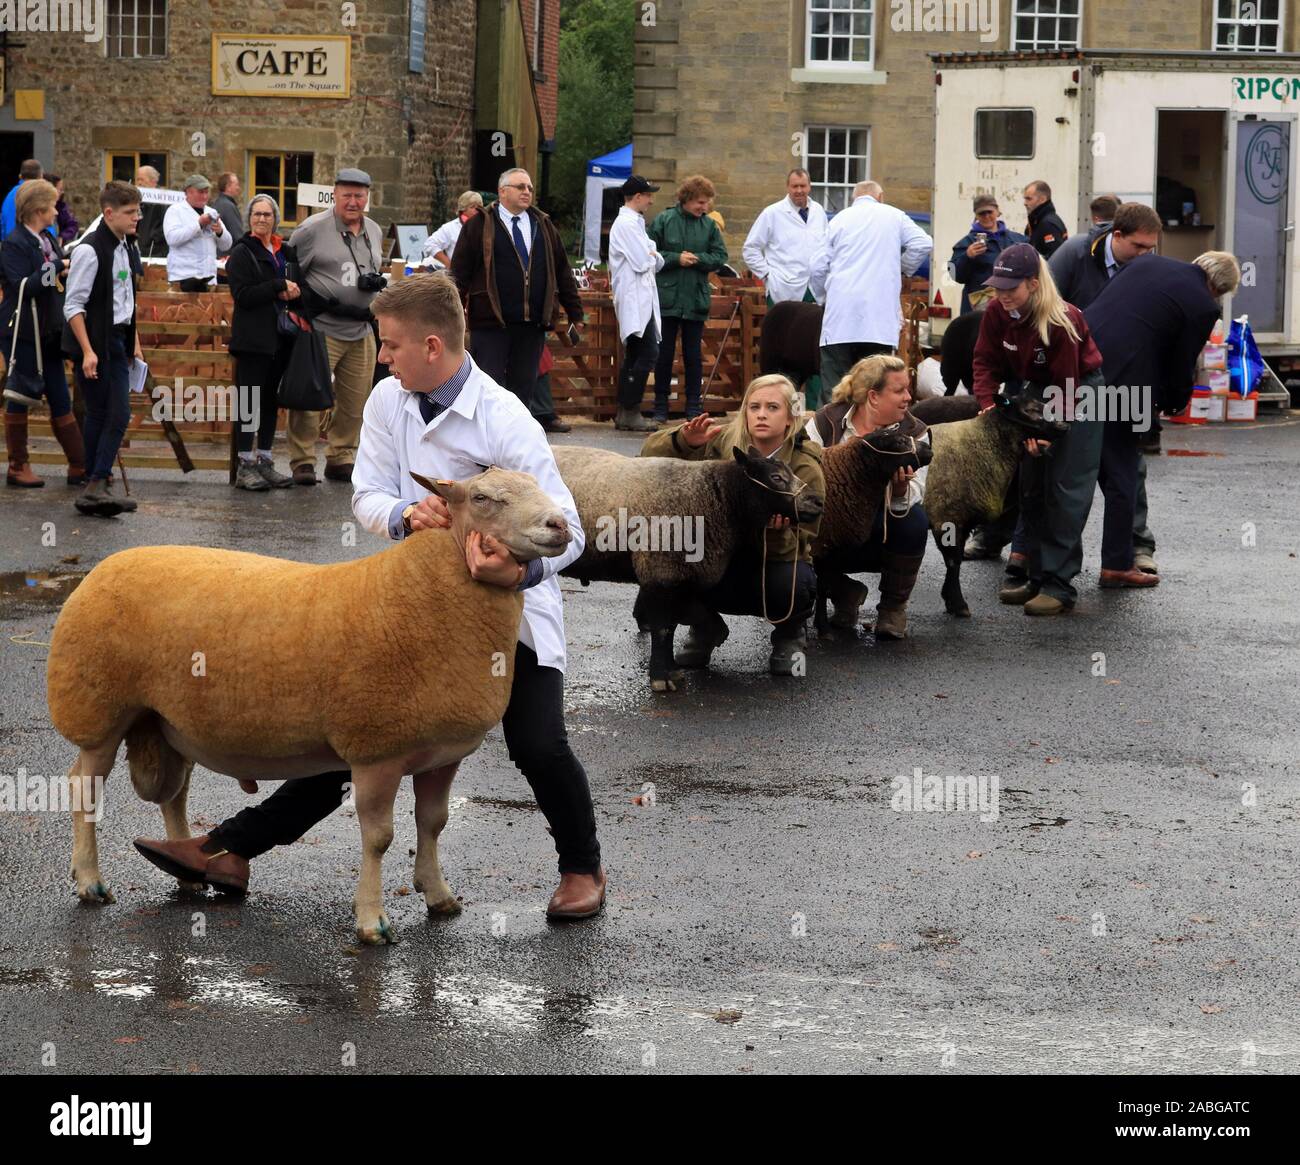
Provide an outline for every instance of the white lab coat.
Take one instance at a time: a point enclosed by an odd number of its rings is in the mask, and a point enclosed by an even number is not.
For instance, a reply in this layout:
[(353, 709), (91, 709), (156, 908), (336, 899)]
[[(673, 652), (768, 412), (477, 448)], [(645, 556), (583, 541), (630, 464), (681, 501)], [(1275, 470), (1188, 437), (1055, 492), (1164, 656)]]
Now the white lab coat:
[(822, 245), (813, 261), (810, 282), (816, 300), (825, 305), (820, 345), (861, 342), (897, 346), (902, 325), (901, 298), (902, 276), (914, 274), (933, 247), (933, 240), (899, 208), (879, 203), (869, 195), (861, 195), (831, 220)]
[[(217, 255), (227, 253), (233, 244), (230, 232), (224, 229), (217, 236), (210, 225), (205, 230), (200, 224), (200, 215), (185, 201), (170, 205), (164, 215), (163, 225), (164, 235), (168, 244), (167, 271), (169, 281), (176, 282), (191, 278), (215, 279), (217, 272)], [(208, 207), (214, 217), (220, 221), (215, 208)]]
[(431, 479), (467, 479), (492, 466), (530, 473), (564, 513), (574, 538), (562, 555), (542, 559), (543, 580), (525, 591), (519, 640), (536, 652), (540, 666), (565, 670), (565, 638), (558, 572), (581, 556), (586, 541), (573, 498), (561, 478), (546, 436), (525, 405), (475, 366), (455, 402), (426, 425), (415, 394), (403, 388), (396, 377), (388, 377), (374, 387), (364, 408), (363, 423), (353, 471), (353, 513), (367, 530), (387, 537), (394, 508), (419, 501), (429, 493), (409, 477), (412, 469)]
[(742, 247), (742, 256), (750, 272), (762, 278), (773, 302), (801, 301), (809, 285), (811, 264), (827, 231), (827, 218), (824, 208), (813, 199), (808, 202), (808, 219), (805, 223), (789, 196), (763, 209), (755, 221)]
[(608, 255), (612, 294), (621, 341), (625, 343), (629, 336), (642, 336), (649, 321), (653, 319), (657, 335), (662, 336), (660, 309), (655, 275), (664, 265), (664, 260), (648, 234), (643, 216), (625, 206), (620, 208), (610, 230)]

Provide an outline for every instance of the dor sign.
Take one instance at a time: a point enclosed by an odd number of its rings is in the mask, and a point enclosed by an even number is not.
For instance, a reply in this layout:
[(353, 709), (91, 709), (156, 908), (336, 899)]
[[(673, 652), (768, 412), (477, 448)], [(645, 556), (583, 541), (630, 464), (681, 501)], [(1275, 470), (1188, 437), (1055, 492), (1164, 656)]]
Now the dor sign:
[[(334, 204), (333, 185), (328, 185), (305, 183), (299, 183), (297, 189), (297, 203), (299, 207), (312, 211), (332, 208)], [(370, 208), (369, 195), (364, 209), (367, 213)]]
[(347, 99), (350, 88), (350, 36), (309, 37), (305, 36), (240, 37), (223, 34), (212, 34), (212, 92), (216, 95)]

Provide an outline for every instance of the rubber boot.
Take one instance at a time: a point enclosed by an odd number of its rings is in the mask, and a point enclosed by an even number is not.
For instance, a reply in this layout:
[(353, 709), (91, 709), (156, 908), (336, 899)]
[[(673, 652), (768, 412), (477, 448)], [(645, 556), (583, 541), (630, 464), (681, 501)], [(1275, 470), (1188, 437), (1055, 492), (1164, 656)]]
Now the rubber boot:
[(769, 670), (771, 674), (781, 676), (806, 675), (806, 655), (807, 651), (806, 622), (802, 620), (792, 620), (791, 622), (774, 627), (771, 634), (771, 651), (769, 659)]
[(881, 575), (881, 600), (877, 607), (877, 618), (875, 626), (876, 639), (900, 640), (906, 638), (907, 628), (906, 606), (917, 580), (923, 555), (903, 555), (886, 550), (883, 554), (884, 569)]
[(830, 626), (844, 630), (856, 630), (859, 622), (861, 609), (869, 592), (869, 588), (851, 577), (841, 576), (834, 580), (831, 586), (829, 596), (834, 608), (829, 618)]
[(67, 482), (68, 486), (80, 486), (85, 484), (85, 451), (82, 433), (74, 414), (70, 412), (62, 417), (52, 419), (51, 424), (54, 436), (58, 441), (68, 462)]
[(639, 432), (650, 432), (659, 430), (658, 424), (643, 417), (637, 409), (619, 406), (615, 420), (615, 428), (619, 430)]
[(18, 413), (5, 412), (5, 436), (9, 462), (6, 478), (6, 486), (22, 488), (42, 488), (45, 483), (41, 478), (34, 474), (28, 461), (27, 439), (28, 427), (28, 418), (26, 412)]

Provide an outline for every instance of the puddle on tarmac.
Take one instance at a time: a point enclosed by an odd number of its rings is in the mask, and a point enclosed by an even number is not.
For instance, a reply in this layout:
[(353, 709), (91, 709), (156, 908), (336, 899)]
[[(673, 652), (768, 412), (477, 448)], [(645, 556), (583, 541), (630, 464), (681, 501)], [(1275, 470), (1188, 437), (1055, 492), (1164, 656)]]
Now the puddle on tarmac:
[(764, 773), (743, 765), (708, 768), (694, 764), (658, 763), (630, 767), (626, 772), (626, 780), (639, 786), (646, 782), (678, 794), (710, 794), (777, 797), (796, 795), (818, 800), (861, 799), (863, 785), (872, 783), (845, 776), (830, 774), (819, 776), (802, 773), (793, 781), (788, 773)]
[(26, 571), (0, 572), (0, 601), (7, 606), (11, 603), (20, 606), (60, 606), (88, 572), (84, 570), (63, 571)]

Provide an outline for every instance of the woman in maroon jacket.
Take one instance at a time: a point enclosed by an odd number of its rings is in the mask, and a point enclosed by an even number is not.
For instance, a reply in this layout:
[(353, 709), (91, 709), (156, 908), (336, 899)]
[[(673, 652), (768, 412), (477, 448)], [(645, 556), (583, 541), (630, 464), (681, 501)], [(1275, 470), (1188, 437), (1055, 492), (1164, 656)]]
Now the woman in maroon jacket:
[(984, 408), (990, 407), (1001, 383), (1009, 394), (1026, 390), (1043, 400), (1053, 419), (1069, 422), (1069, 431), (1054, 443), (1026, 440), (1027, 458), (1021, 467), (1021, 529), (1012, 550), (1026, 553), (1026, 579), (1009, 572), (999, 596), (1003, 602), (1022, 604), (1027, 615), (1054, 615), (1069, 612), (1078, 597), (1072, 582), (1082, 566), (1082, 538), (1097, 481), (1103, 431), (1101, 419), (1074, 419), (1074, 405), (1079, 386), (1098, 386), (1102, 360), (1081, 312), (1061, 298), (1046, 263), (1030, 244), (1017, 244), (1001, 252), (987, 284), (997, 292), (985, 312), (974, 354), (974, 394)]

